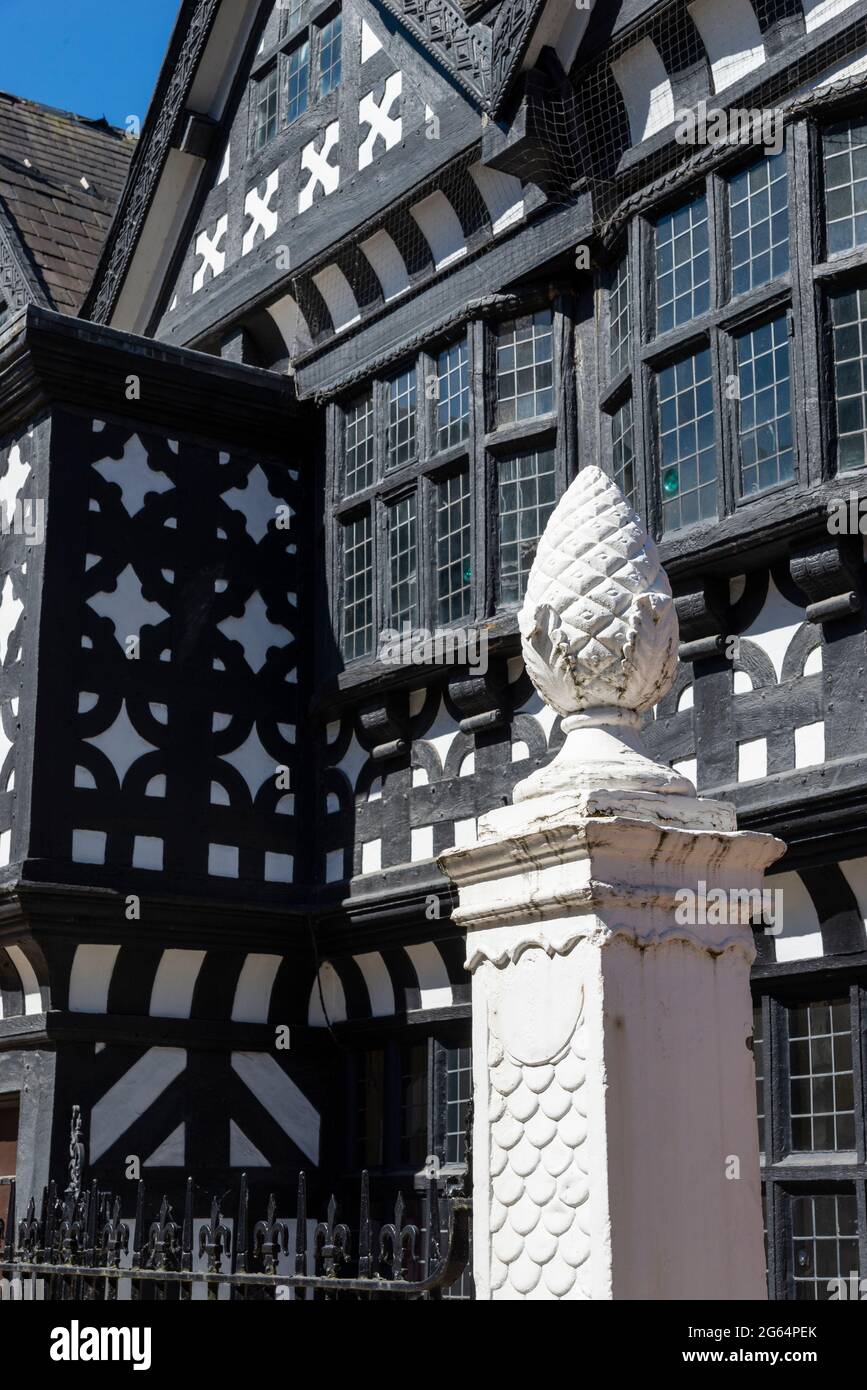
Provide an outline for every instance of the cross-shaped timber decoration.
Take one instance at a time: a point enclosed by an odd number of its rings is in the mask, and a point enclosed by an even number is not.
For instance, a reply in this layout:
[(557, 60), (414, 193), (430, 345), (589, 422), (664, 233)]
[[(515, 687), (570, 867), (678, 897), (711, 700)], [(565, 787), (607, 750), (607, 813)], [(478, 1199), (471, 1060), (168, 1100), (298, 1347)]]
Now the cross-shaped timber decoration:
[(213, 237), (208, 233), (207, 229), (198, 234), (196, 241), (196, 254), (203, 258), (193, 277), (192, 292), (197, 294), (204, 286), (208, 269), (212, 270), (212, 276), (216, 277), (224, 271), (226, 263), (226, 251), (220, 248), (228, 229), (228, 216), (224, 214), (217, 222)]
[(258, 186), (248, 192), (245, 202), (245, 212), (251, 220), (244, 234), (242, 246), (242, 255), (246, 255), (254, 248), (260, 228), (263, 234), (261, 240), (266, 240), (272, 236), (277, 229), (279, 218), (278, 212), (270, 206), (279, 186), (279, 168), (268, 174), (264, 195), (260, 195)]
[(358, 150), (358, 170), (366, 168), (372, 162), (377, 139), (382, 138), (386, 152), (401, 141), (402, 135), (402, 118), (400, 114), (395, 117), (389, 115), (393, 106), (399, 99), (402, 91), (402, 74), (399, 70), (387, 79), (381, 104), (376, 102), (373, 91), (364, 96), (359, 104), (359, 125), (369, 125), (369, 130)]
[(340, 166), (329, 164), (329, 155), (339, 141), (339, 121), (328, 124), (320, 151), (316, 151), (316, 142), (312, 141), (304, 147), (301, 157), (301, 168), (310, 172), (310, 178), (299, 192), (298, 203), (299, 214), (311, 207), (317, 185), (321, 186), (325, 197), (337, 190), (340, 177)]

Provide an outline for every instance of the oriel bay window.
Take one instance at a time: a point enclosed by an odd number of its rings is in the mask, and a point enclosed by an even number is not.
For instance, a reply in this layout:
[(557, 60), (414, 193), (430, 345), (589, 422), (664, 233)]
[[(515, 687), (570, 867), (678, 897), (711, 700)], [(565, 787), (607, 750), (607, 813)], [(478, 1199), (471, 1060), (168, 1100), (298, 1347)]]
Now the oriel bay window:
[(335, 573), (336, 621), (344, 663), (376, 658), (384, 632), (467, 624), (516, 608), (521, 602), (539, 537), (570, 473), (559, 383), (564, 366), (571, 367), (571, 317), (564, 302), (537, 295), (525, 311), (508, 318), (472, 322), (431, 345), (418, 359), (403, 362), (334, 406), (330, 415), (331, 498), (336, 521)]
[(775, 155), (740, 149), (731, 161), (663, 206), (632, 220), (607, 277), (601, 361), (607, 364), (608, 387), (601, 392), (611, 473), (657, 535), (674, 535), (695, 526), (710, 526), (757, 495), (798, 482), (793, 400), (802, 384), (793, 382), (791, 341), (794, 325), (790, 213), (793, 155), (789, 148)]
[(603, 457), (653, 532), (686, 549), (712, 528), (771, 493), (787, 489), (804, 496), (827, 479), (867, 468), (867, 126), (862, 113), (823, 116), (820, 112), (786, 127), (785, 148), (777, 154), (743, 146), (721, 153), (715, 170), (674, 194), (665, 190), (621, 227), (598, 289)]
[(861, 984), (826, 984), (824, 993), (808, 989), (805, 977), (780, 980), (755, 1006), (753, 1034), (767, 1238), (769, 1291), (773, 1298), (824, 1301), (841, 1296), (837, 1280), (845, 1280), (849, 1295), (851, 1277), (867, 1278), (867, 1177), (864, 1093), (866, 994)]

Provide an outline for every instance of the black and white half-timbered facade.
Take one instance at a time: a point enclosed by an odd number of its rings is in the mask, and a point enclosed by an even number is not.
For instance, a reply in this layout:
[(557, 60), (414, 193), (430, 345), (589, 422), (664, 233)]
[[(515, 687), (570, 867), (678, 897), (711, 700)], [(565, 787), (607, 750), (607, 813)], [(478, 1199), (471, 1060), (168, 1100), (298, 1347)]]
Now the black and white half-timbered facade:
[(867, 0), (184, 0), (156, 91), (81, 309), (43, 293), (21, 203), (0, 183), (0, 283), (15, 288), (0, 314), (0, 714), (0, 1152), (29, 1192), (64, 1161), (71, 1106), (81, 1105), (89, 1169), (118, 1188), (133, 1158), (169, 1192), (189, 1170), (211, 1189), (244, 1171), (265, 1190), (305, 1168), (324, 1191), (369, 1169), (375, 1202), (464, 1170), (471, 1077), (469, 979), (438, 854), (475, 841), (477, 820), (562, 745), (564, 734), (524, 672), (516, 617), (538, 538), (558, 498), (583, 464), (600, 463), (618, 482), (659, 542), (681, 619), (679, 678), (646, 728), (649, 750), (789, 847), (768, 885), (782, 890), (780, 919), (756, 930), (754, 1042), (771, 1296), (826, 1299), (829, 1279), (867, 1273), (867, 605), (861, 496), (867, 497)]

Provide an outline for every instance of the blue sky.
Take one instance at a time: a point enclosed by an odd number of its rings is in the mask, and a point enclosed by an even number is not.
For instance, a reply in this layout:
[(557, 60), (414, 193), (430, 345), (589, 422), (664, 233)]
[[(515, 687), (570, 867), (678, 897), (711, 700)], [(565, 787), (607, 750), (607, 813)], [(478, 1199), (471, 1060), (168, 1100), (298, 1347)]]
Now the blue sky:
[(104, 115), (114, 124), (123, 125), (129, 115), (144, 117), (179, 7), (179, 0), (0, 0), (0, 89), (96, 119)]

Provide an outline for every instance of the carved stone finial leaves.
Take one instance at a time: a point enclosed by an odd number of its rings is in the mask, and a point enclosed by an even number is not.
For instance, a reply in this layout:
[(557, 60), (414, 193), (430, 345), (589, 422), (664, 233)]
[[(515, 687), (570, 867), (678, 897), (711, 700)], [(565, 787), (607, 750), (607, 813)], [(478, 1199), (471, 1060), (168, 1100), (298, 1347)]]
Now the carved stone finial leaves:
[(674, 681), (677, 655), (678, 625), (670, 588), (655, 546), (616, 484), (594, 465), (581, 470), (553, 512), (538, 547), (519, 620), (527, 671), (543, 699), (563, 716), (609, 705), (640, 714), (659, 701)]
[(655, 546), (616, 484), (596, 466), (587, 466), (579, 473), (553, 512), (539, 543), (519, 618), (524, 658), (531, 680), (544, 701), (561, 715), (568, 740), (554, 762), (517, 786), (515, 801), (568, 787), (628, 786), (634, 789), (694, 794), (691, 784), (670, 769), (651, 762), (640, 748), (641, 716), (667, 693), (675, 677), (678, 645), (678, 623), (670, 587)]

